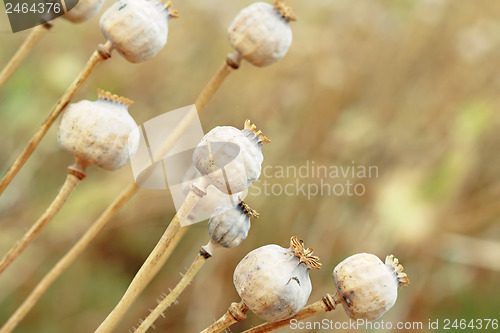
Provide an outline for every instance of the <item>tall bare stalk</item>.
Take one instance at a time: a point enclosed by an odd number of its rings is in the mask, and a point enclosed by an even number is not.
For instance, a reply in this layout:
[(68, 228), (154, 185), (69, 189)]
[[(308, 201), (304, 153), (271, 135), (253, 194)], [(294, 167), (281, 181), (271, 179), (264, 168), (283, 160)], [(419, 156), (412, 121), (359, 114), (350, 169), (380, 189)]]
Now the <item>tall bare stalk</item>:
[(86, 165), (77, 159), (74, 165), (68, 167), (68, 173), (65, 181), (58, 194), (46, 210), (40, 217), (23, 236), (4, 256), (0, 261), (0, 274), (13, 262), (40, 233), (43, 229), (54, 217), (59, 211), (78, 184), (86, 177), (85, 170)]
[(21, 45), (17, 51), (12, 57), (4, 68), (0, 73), (0, 88), (6, 83), (22, 62), (28, 55), (31, 51), (46, 33), (52, 28), (53, 24), (48, 22), (32, 28), (28, 36)]

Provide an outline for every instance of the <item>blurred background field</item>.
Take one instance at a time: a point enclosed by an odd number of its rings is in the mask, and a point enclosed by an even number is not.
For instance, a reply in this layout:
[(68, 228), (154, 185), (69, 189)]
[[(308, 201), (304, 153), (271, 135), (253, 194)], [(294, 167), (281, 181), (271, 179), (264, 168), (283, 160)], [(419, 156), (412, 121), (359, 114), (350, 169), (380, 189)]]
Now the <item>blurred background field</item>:
[[(248, 117), (274, 142), (264, 147), (264, 166), (299, 166), (312, 162), (327, 166), (377, 166), (378, 177), (352, 180), (363, 184), (367, 192), (360, 196), (317, 195), (309, 199), (303, 195), (255, 195), (261, 184), (252, 189), (246, 201), (262, 215), (253, 221), (248, 239), (236, 248), (217, 252), (178, 301), (157, 324), (157, 332), (198, 332), (224, 313), (231, 302), (239, 300), (232, 283), (232, 273), (239, 260), (252, 249), (272, 242), (286, 247), (292, 234), (300, 237), (321, 257), (324, 268), (310, 273), (313, 286), (310, 303), (335, 290), (331, 273), (336, 263), (357, 252), (371, 252), (382, 258), (392, 253), (402, 261), (412, 285), (401, 291), (395, 307), (382, 318), (386, 321), (426, 322), (438, 319), (499, 318), (500, 300), (500, 113), (500, 2), (485, 0), (321, 0), (309, 1), (289, 0), (299, 20), (293, 23), (294, 41), (286, 57), (268, 68), (256, 68), (246, 63), (229, 77), (200, 116), (205, 132), (218, 125), (241, 126)], [(140, 190), (76, 263), (52, 287), (14, 332), (92, 332), (114, 306), (175, 213), (169, 191)], [(226, 29), (237, 12), (252, 1), (194, 0), (173, 2), (181, 17), (170, 22), (167, 47), (155, 58), (142, 64), (130, 64), (116, 54), (96, 71), (75, 98), (95, 100), (98, 87), (135, 100), (129, 111), (139, 124), (161, 113), (194, 103), (198, 93), (231, 50), (226, 38)], [(0, 92), (0, 171), (4, 172), (89, 57), (96, 45), (105, 41), (98, 26), (99, 16), (79, 25), (56, 19), (53, 28)], [(93, 167), (61, 212), (11, 268), (0, 276), (0, 323), (4, 323), (42, 277), (132, 179), (130, 165), (111, 173)], [(2, 255), (40, 215), (61, 187), (72, 156), (58, 148), (55, 125), (0, 200), (0, 251)], [(117, 332), (127, 332), (156, 305), (156, 299), (172, 288), (208, 239), (205, 222), (192, 226), (164, 268), (128, 313)], [(0, 13), (0, 67), (5, 64), (28, 33), (10, 34), (6, 14)], [(262, 321), (251, 313), (247, 320), (230, 329), (237, 333)], [(324, 316), (335, 321), (348, 320), (341, 308)], [(269, 184), (286, 184), (297, 180), (263, 176)], [(317, 183), (320, 179), (309, 177), (301, 182)]]

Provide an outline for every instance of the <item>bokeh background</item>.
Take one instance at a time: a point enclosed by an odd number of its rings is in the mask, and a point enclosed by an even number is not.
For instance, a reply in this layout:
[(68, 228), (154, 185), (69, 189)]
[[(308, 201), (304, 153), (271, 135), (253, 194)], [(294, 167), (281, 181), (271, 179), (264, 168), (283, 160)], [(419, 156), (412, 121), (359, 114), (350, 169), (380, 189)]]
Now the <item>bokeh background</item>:
[[(246, 201), (262, 215), (254, 221), (247, 240), (238, 247), (217, 252), (178, 301), (157, 324), (156, 332), (198, 332), (222, 315), (231, 303), (239, 300), (232, 283), (232, 273), (239, 260), (252, 249), (271, 243), (287, 246), (291, 235), (297, 235), (320, 256), (325, 267), (310, 274), (313, 285), (310, 303), (335, 290), (331, 273), (338, 262), (355, 253), (370, 252), (382, 258), (391, 253), (401, 259), (412, 285), (401, 291), (395, 307), (382, 318), (386, 321), (422, 321), (425, 328), (429, 320), (499, 318), (500, 300), (500, 184), (499, 180), (500, 106), (500, 2), (487, 0), (289, 0), (299, 20), (292, 23), (294, 41), (286, 57), (268, 68), (256, 68), (247, 63), (231, 74), (200, 116), (205, 132), (218, 125), (241, 126), (248, 117), (274, 142), (264, 147), (264, 166), (303, 166), (307, 161), (326, 166), (377, 166), (378, 177), (351, 180), (367, 188), (363, 196), (317, 195), (309, 199), (301, 195), (256, 195), (252, 191)], [(92, 332), (114, 306), (175, 213), (169, 191), (141, 190), (119, 213), (82, 256), (62, 275), (14, 332)], [(141, 64), (129, 64), (117, 54), (101, 65), (74, 98), (96, 100), (96, 88), (106, 89), (136, 101), (129, 109), (137, 124), (168, 111), (194, 103), (197, 95), (231, 50), (225, 31), (237, 12), (252, 1), (192, 0), (174, 2), (182, 17), (171, 21), (167, 46), (156, 58)], [(4, 172), (100, 42), (105, 42), (98, 25), (100, 14), (78, 26), (60, 18), (0, 92), (0, 169)], [(89, 167), (87, 179), (78, 187), (58, 216), (0, 279), (0, 320), (3, 324), (45, 274), (132, 179), (130, 165), (112, 173)], [(65, 178), (66, 167), (72, 163), (72, 156), (58, 148), (55, 125), (0, 200), (0, 252), (4, 254), (51, 202)], [(127, 314), (116, 332), (127, 332), (156, 305), (156, 299), (173, 287), (196, 255), (199, 247), (207, 242), (206, 222), (192, 226), (169, 261)], [(29, 32), (11, 34), (4, 11), (0, 15), (0, 65), (4, 65)], [(230, 328), (236, 333), (263, 321), (251, 313), (247, 320)], [(348, 320), (341, 308), (323, 316), (336, 321)], [(265, 177), (269, 184), (286, 184), (296, 179)], [(317, 177), (299, 180), (307, 184), (320, 182)], [(326, 179), (333, 184), (347, 179)]]

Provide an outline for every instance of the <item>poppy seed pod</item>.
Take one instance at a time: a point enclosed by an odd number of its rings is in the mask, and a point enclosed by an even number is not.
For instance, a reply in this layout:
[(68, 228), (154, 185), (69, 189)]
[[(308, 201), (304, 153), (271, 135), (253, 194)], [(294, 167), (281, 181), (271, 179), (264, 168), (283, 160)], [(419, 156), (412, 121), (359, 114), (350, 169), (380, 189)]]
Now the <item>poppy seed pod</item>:
[(74, 23), (79, 23), (84, 21), (88, 19), (98, 12), (101, 8), (105, 0), (79, 0), (77, 4), (69, 11), (65, 14), (62, 17)]
[(263, 144), (271, 141), (264, 136), (261, 131), (256, 131), (256, 127), (247, 120), (242, 131), (230, 126), (216, 127), (206, 134), (196, 148), (193, 154), (193, 163), (201, 174), (207, 176), (211, 184), (218, 188), (221, 191), (228, 194), (232, 194), (244, 191), (254, 182), (259, 178), (261, 171), (261, 165), (263, 161), (263, 157), (261, 149)]
[(72, 153), (75, 157), (89, 165), (94, 164), (106, 170), (114, 170), (124, 166), (129, 160), (130, 152), (136, 152), (139, 142), (139, 137), (131, 137), (129, 143), (129, 136), (137, 126), (135, 122), (128, 112), (128, 106), (134, 102), (130, 100), (98, 89), (98, 100), (94, 102), (85, 100), (69, 105), (63, 116), (58, 132), (58, 140), (62, 148)]
[(244, 201), (241, 201), (236, 205), (227, 204), (216, 208), (208, 222), (208, 231), (211, 238), (209, 244), (204, 248), (211, 254), (214, 247), (219, 246), (228, 248), (237, 246), (247, 237), (250, 226), (250, 217), (258, 218), (259, 214), (248, 206)]
[(168, 21), (170, 17), (177, 17), (177, 12), (170, 9), (171, 3), (160, 0), (120, 0), (109, 8), (102, 16), (100, 22), (101, 30), (107, 39), (117, 48), (118, 52), (128, 60), (133, 63), (143, 62), (152, 58), (164, 47), (167, 41), (168, 29)]
[(340, 300), (348, 316), (353, 319), (365, 319), (370, 321), (378, 319), (395, 304), (397, 297), (397, 291), (399, 286), (406, 287), (409, 283), (406, 273), (403, 273), (403, 267), (399, 263), (398, 259), (391, 255), (386, 258), (385, 264), (375, 255), (364, 253), (351, 256), (336, 266), (333, 272), (333, 276)]
[(303, 308), (307, 301), (312, 290), (312, 287), (308, 272), (312, 268), (320, 269), (321, 265), (318, 257), (312, 255), (313, 250), (309, 248), (305, 249), (302, 240), (292, 237), (290, 243), (290, 248), (284, 248), (277, 245), (266, 245), (255, 250), (246, 255), (236, 267), (233, 278), (234, 285), (243, 302), (257, 315), (267, 321), (276, 321), (291, 317)]
[(240, 11), (231, 24), (228, 29), (228, 39), (230, 43), (237, 52), (236, 58), (242, 58), (256, 66), (267, 66), (273, 64), (284, 56), (292, 43), (292, 32), (288, 22), (296, 19), (291, 12), (290, 8), (284, 5), (283, 0), (276, 0), (274, 6), (267, 3), (259, 2), (253, 4)]

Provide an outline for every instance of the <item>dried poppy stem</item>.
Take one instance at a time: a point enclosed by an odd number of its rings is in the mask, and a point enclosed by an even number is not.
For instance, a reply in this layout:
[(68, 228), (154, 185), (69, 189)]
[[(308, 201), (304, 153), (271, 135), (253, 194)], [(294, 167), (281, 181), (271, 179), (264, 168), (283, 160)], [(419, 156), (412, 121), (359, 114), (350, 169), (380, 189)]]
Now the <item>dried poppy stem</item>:
[(112, 43), (108, 41), (104, 45), (99, 45), (96, 51), (91, 56), (82, 70), (57, 103), (41, 126), (30, 140), (28, 144), (10, 167), (0, 182), (0, 195), (1, 195), (34, 151), (49, 129), (54, 122), (74, 96), (78, 90), (89, 77), (98, 64), (110, 58), (113, 47)]
[(134, 333), (142, 333), (147, 331), (149, 327), (153, 325), (157, 318), (161, 316), (165, 310), (166, 310), (177, 300), (180, 295), (184, 290), (191, 282), (203, 265), (211, 256), (209, 253), (202, 249), (197, 256), (181, 280), (176, 286), (158, 305), (140, 324), (134, 331)]
[[(0, 333), (10, 333), (27, 314), (45, 292), (52, 284), (78, 257), (104, 228), (112, 218), (133, 196), (140, 188), (134, 181), (124, 189), (107, 209), (103, 212), (74, 246), (58, 262), (43, 278), (22, 304), (10, 318), (3, 328), (0, 329)], [(202, 111), (209, 100), (220, 86), (232, 69), (237, 69), (237, 67), (231, 65), (229, 60), (225, 60), (223, 65), (217, 71), (203, 90), (195, 102), (199, 114)], [(162, 148), (162, 152), (168, 152), (177, 141), (182, 133), (178, 131), (171, 134)], [(170, 246), (164, 254), (164, 261), (168, 258), (187, 228), (180, 228), (176, 238), (172, 241)], [(126, 308), (128, 309), (133, 300), (130, 303)]]
[(48, 31), (52, 28), (53, 24), (49, 22), (42, 24), (37, 26), (32, 29), (26, 39), (17, 51), (4, 68), (0, 73), (0, 88), (4, 85), (31, 51), (34, 47)]
[(215, 93), (225, 79), (233, 70), (238, 69), (239, 65), (232, 60), (233, 59), (230, 54), (207, 84), (199, 95), (195, 103), (196, 107), (199, 113)]
[(58, 262), (43, 278), (21, 305), (0, 330), (0, 333), (11, 333), (19, 323), (27, 314), (45, 292), (52, 284), (78, 257), (86, 248), (90, 243), (100, 232), (111, 218), (135, 193), (139, 188), (134, 182), (125, 188), (119, 196), (101, 215), (80, 239)]
[(248, 330), (244, 331), (244, 333), (256, 333), (269, 332), (274, 331), (289, 325), (291, 320), (301, 321), (306, 318), (334, 310), (337, 304), (340, 304), (340, 300), (338, 294), (332, 295), (328, 294), (320, 300), (310, 305), (305, 307), (295, 315), (287, 319), (275, 322), (270, 322), (259, 325)]
[(53, 218), (59, 211), (75, 188), (86, 176), (85, 172), (86, 164), (83, 162), (77, 159), (74, 165), (68, 167), (68, 173), (66, 179), (57, 196), (43, 214), (23, 236), (7, 253), (0, 261), (0, 274), (26, 249), (26, 248), (38, 235), (43, 229)]
[(238, 322), (246, 319), (246, 313), (248, 310), (248, 308), (242, 300), (238, 303), (232, 303), (231, 305), (225, 314), (210, 326), (200, 333), (215, 333), (220, 332), (225, 329)]
[(208, 227), (210, 238), (209, 243), (202, 247), (191, 266), (181, 280), (169, 294), (165, 296), (155, 309), (149, 314), (145, 320), (141, 321), (139, 327), (133, 333), (146, 332), (149, 327), (153, 325), (157, 318), (165, 312), (175, 301), (194, 278), (203, 265), (212, 255), (216, 249), (220, 247), (227, 248), (238, 246), (247, 236), (250, 226), (250, 217), (258, 218), (260, 214), (251, 208), (242, 200), (236, 205), (233, 204), (233, 208), (228, 209), (225, 205), (215, 209), (208, 223)]
[(207, 184), (201, 184), (200, 187), (194, 185), (188, 194), (182, 205), (170, 223), (155, 247), (151, 252), (146, 260), (136, 274), (125, 293), (119, 302), (97, 329), (95, 333), (111, 332), (118, 324), (120, 320), (133, 302), (140, 294), (158, 272), (165, 262), (185, 232), (186, 228), (181, 228), (180, 221), (186, 219), (191, 211), (202, 196), (206, 194), (204, 190)]

